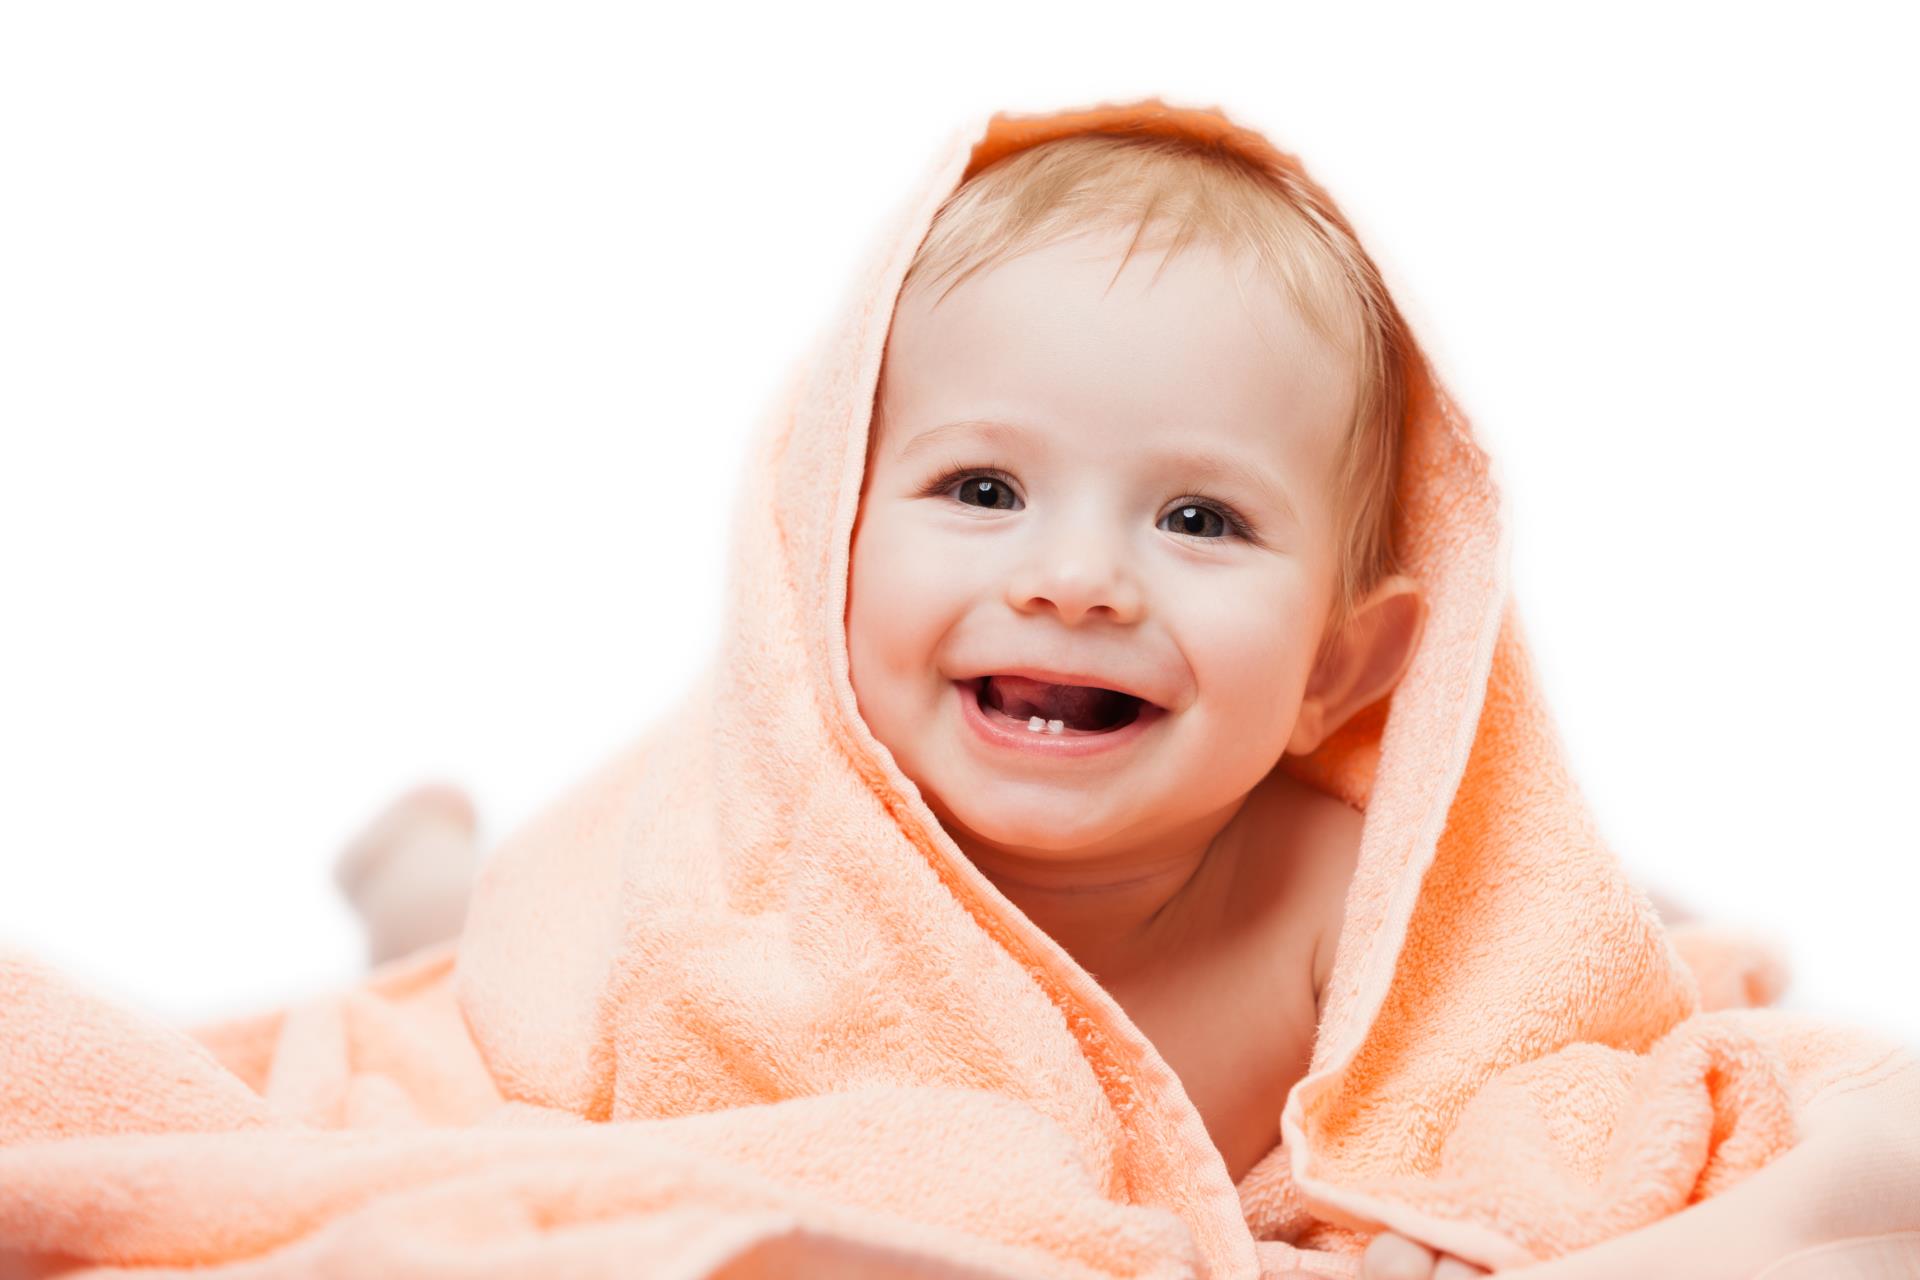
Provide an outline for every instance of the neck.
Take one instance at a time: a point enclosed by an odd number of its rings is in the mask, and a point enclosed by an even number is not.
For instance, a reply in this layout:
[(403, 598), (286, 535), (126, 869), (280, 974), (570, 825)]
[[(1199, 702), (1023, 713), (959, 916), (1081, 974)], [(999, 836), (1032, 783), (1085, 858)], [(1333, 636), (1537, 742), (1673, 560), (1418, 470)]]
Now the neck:
[(1165, 961), (1190, 940), (1212, 936), (1233, 905), (1230, 890), (1255, 815), (1269, 800), (1258, 787), (1229, 806), (1171, 831), (1158, 832), (1150, 844), (1111, 848), (1092, 853), (1027, 850), (986, 842), (941, 815), (943, 824), (972, 863), (1014, 905), (1105, 986)]

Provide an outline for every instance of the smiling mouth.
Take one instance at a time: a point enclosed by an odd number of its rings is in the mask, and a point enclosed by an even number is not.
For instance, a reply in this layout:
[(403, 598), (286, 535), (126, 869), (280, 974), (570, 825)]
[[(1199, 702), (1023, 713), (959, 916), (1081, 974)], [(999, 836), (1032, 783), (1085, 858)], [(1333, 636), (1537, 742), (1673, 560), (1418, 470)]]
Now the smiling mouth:
[(999, 688), (994, 676), (983, 676), (961, 682), (969, 691), (982, 713), (1009, 726), (1057, 736), (1084, 737), (1112, 733), (1133, 723), (1152, 705), (1121, 691), (1071, 686), (1076, 692), (1056, 707), (1026, 700)]

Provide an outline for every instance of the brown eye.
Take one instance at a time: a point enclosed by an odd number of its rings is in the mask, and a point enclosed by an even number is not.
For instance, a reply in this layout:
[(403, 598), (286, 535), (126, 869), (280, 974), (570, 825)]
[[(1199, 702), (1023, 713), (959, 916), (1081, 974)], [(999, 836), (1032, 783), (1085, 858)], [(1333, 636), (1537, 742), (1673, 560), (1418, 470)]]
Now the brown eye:
[(1208, 528), (1208, 517), (1219, 524), (1222, 537), (1234, 531), (1228, 519), (1220, 512), (1211, 507), (1193, 504), (1178, 507), (1165, 518), (1175, 522), (1172, 531), (1198, 537), (1213, 537), (1204, 531)]
[(990, 510), (1005, 510), (996, 499), (1004, 496), (1012, 506), (1013, 491), (991, 476), (981, 476), (974, 474), (961, 482), (957, 497), (965, 507), (983, 507)]

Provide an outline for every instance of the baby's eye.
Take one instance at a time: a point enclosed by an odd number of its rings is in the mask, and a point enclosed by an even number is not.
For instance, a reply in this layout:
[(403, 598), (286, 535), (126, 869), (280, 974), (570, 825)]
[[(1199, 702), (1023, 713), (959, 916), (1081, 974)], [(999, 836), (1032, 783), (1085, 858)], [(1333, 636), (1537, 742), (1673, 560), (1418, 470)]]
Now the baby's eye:
[(1193, 503), (1184, 503), (1162, 519), (1175, 521), (1174, 532), (1200, 537), (1209, 536), (1202, 532), (1207, 526), (1207, 516), (1219, 523), (1222, 537), (1238, 533), (1232, 520), (1224, 513), (1212, 507)]
[(952, 493), (964, 507), (981, 507), (988, 510), (1007, 510), (995, 500), (1003, 495), (1008, 499), (1014, 498), (1014, 489), (994, 472), (978, 472), (950, 472), (927, 487), (934, 493)]
[[(990, 509), (1000, 509), (994, 498), (997, 491), (1011, 498), (1011, 491), (1005, 483), (995, 476), (978, 473), (970, 473), (962, 477), (954, 477), (960, 480), (958, 490), (962, 504), (981, 506)], [(949, 490), (953, 487), (950, 482), (943, 482)], [(970, 501), (967, 495), (971, 495), (978, 501)]]

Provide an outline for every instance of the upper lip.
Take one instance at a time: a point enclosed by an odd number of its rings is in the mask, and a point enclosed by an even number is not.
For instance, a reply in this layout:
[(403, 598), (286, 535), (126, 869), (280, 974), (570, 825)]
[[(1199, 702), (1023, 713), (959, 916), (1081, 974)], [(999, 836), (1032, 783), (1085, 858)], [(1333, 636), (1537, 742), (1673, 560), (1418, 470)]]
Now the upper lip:
[(1123, 678), (1089, 673), (1078, 673), (1028, 666), (995, 666), (958, 679), (963, 683), (978, 681), (993, 675), (1015, 676), (1047, 683), (1073, 685), (1107, 689), (1127, 694), (1153, 706), (1160, 705), (1137, 685)]

